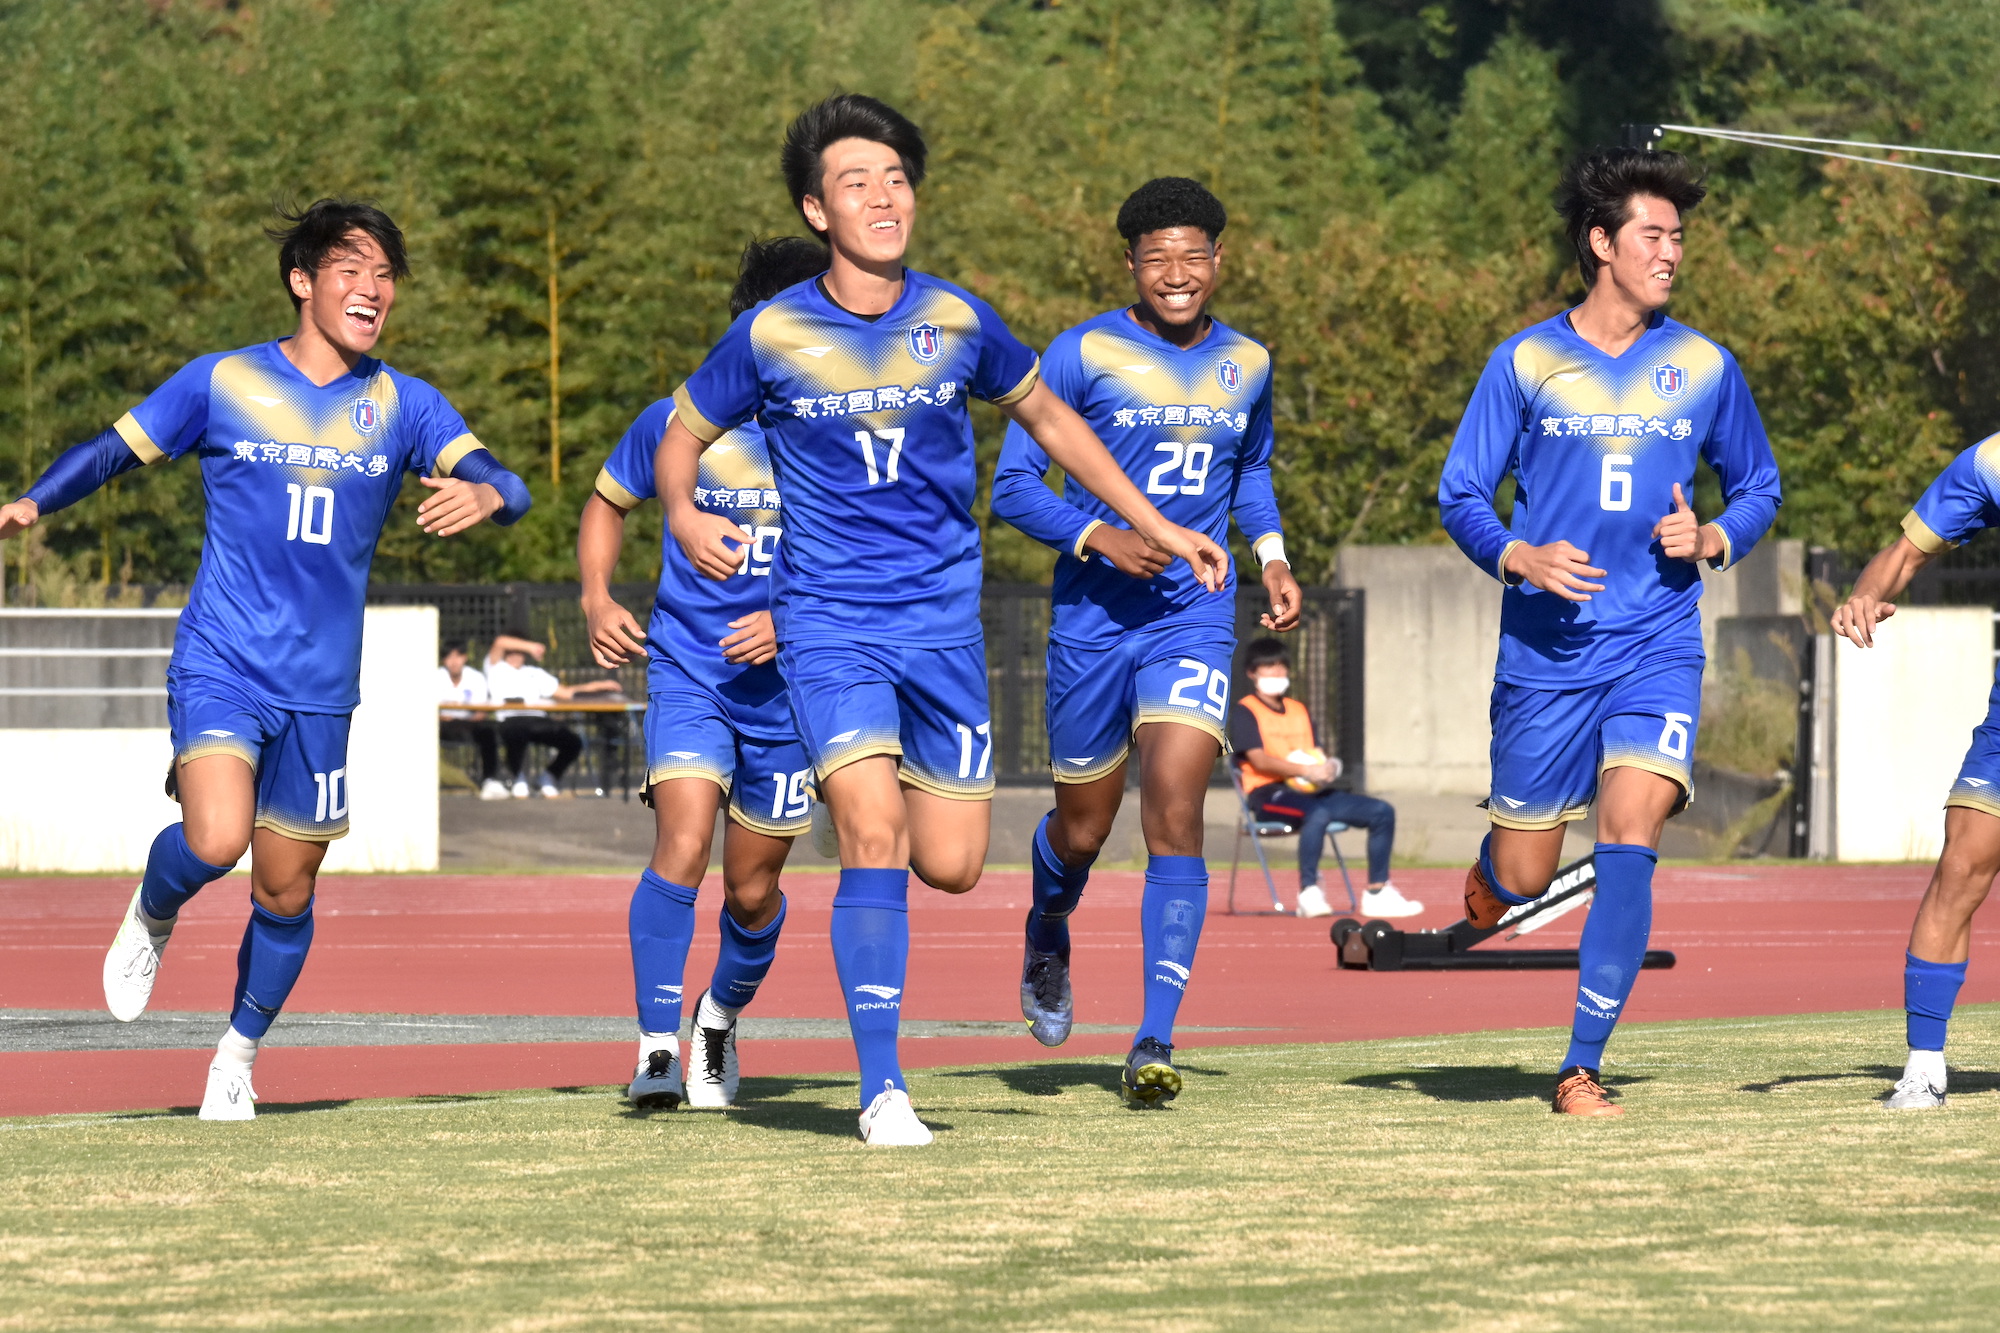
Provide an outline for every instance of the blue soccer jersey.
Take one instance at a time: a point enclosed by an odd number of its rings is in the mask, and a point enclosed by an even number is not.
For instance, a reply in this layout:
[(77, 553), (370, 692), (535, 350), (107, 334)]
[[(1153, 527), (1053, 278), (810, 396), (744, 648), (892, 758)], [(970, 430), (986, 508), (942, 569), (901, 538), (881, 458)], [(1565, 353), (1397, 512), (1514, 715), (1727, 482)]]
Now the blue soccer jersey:
[(1038, 361), (984, 302), (952, 284), (906, 269), (903, 291), (890, 311), (872, 320), (850, 313), (828, 298), (817, 279), (801, 283), (743, 314), (674, 397), (680, 421), (710, 444), (755, 417), (763, 426), (786, 515), (786, 534), (773, 565), (772, 608), (779, 636), (788, 645), (875, 639), (910, 646), (952, 646), (979, 640), (980, 547), (972, 511), (977, 472), (967, 396), (1009, 405), (1025, 398), (1036, 383)]
[[(1273, 447), (1271, 367), (1265, 347), (1217, 321), (1194, 347), (1180, 348), (1147, 330), (1120, 307), (1058, 335), (1043, 362), (1043, 374), (1053, 391), (1083, 416), (1129, 477), (1170, 522), (1207, 535), (1226, 551), (1230, 514), (1251, 542), (1282, 531), (1268, 469)], [(1043, 482), (1052, 460), (1023, 429), (1009, 425), (994, 483), (994, 512), (1024, 532), (1060, 551), (1054, 577), (1052, 639), (1076, 647), (1108, 647), (1127, 631), (1179, 614), (1233, 627), (1235, 574), (1232, 561), (1224, 596), (1210, 595), (1185, 562), (1176, 562), (1149, 581), (1129, 577), (1098, 556), (1085, 554), (1082, 542), (1099, 523), (1118, 521), (1110, 507), (1069, 480), (1060, 499)]]
[[(1702, 655), (1698, 572), (1691, 562), (1665, 557), (1651, 531), (1672, 509), (1673, 484), (1690, 497), (1698, 454), (1721, 478), (1726, 509), (1710, 521), (1724, 534), (1719, 569), (1742, 559), (1767, 530), (1781, 501), (1777, 467), (1749, 389), (1728, 351), (1661, 313), (1620, 357), (1609, 357), (1575, 332), (1564, 313), (1503, 342), (1486, 365), (1445, 462), (1438, 495), (1444, 527), (1477, 565), (1505, 582), (1497, 680), (1545, 688), (1581, 686), (1615, 678), (1662, 654)], [(1605, 572), (1604, 589), (1578, 604), (1509, 579), (1502, 566), (1513, 545), (1569, 541)], [(1509, 472), (1517, 479), (1511, 526), (1501, 524), (1494, 494)]]
[[(771, 607), (771, 573), (783, 534), (779, 500), (762, 429), (754, 421), (727, 432), (705, 451), (700, 460), (695, 499), (699, 509), (726, 517), (754, 535), (735, 574), (718, 582), (696, 571), (670, 533), (664, 535), (659, 586), (648, 626), (649, 694), (685, 675), (719, 696), (738, 732), (768, 740), (790, 739), (795, 735), (783, 684), (774, 662), (757, 665), (728, 663), (719, 644), (733, 633), (730, 622)], [(663, 399), (642, 412), (615, 447), (597, 478), (596, 493), (623, 512), (656, 495), (654, 459), (675, 405)]]
[(1960, 452), (1925, 491), (1902, 523), (1903, 532), (1916, 547), (1932, 556), (1957, 546), (1982, 529), (2000, 525), (2000, 434), (1995, 434)]
[(142, 463), (152, 464), (194, 453), (202, 469), (207, 530), (199, 570), (178, 629), (170, 670), (232, 674), (278, 707), (303, 712), (347, 712), (357, 705), (366, 582), (375, 548), (407, 470), (445, 478), (464, 456), (483, 447), (437, 389), (367, 357), (327, 386), (316, 385), (288, 361), (277, 341), (193, 360), (114, 426)]

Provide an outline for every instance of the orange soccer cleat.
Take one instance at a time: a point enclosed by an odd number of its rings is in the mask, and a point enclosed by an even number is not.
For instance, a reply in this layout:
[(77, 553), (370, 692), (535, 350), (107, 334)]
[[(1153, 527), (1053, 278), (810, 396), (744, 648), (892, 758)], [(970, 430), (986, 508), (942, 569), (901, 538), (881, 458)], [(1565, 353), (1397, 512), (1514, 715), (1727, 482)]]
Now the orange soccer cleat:
[(1623, 1109), (1612, 1102), (1606, 1090), (1598, 1080), (1597, 1071), (1574, 1066), (1560, 1078), (1552, 1098), (1552, 1109), (1556, 1114), (1584, 1116), (1622, 1116)]

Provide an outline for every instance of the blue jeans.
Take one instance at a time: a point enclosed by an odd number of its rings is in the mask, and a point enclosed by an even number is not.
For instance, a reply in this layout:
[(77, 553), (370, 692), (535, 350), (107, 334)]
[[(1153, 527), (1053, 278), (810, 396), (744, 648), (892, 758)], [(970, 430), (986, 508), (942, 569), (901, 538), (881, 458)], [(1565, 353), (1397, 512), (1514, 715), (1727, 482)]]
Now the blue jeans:
[(1319, 863), (1329, 824), (1336, 822), (1367, 829), (1368, 884), (1377, 885), (1388, 882), (1396, 819), (1394, 808), (1385, 801), (1359, 793), (1340, 791), (1298, 792), (1278, 782), (1261, 787), (1250, 794), (1250, 805), (1260, 818), (1281, 820), (1299, 827), (1298, 861), (1301, 888), (1319, 883)]

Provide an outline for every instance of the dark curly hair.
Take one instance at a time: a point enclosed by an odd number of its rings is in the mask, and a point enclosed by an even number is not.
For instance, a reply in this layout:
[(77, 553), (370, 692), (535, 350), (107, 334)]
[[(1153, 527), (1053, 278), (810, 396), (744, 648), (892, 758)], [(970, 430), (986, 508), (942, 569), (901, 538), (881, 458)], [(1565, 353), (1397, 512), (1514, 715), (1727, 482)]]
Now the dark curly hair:
[(1593, 285), (1600, 263), (1589, 244), (1592, 231), (1601, 227), (1612, 238), (1632, 217), (1631, 201), (1638, 196), (1660, 197), (1675, 206), (1683, 220), (1707, 195), (1701, 172), (1679, 153), (1626, 147), (1596, 151), (1576, 161), (1564, 175), (1555, 197), (1555, 209), (1562, 217), (1586, 287)]
[(732, 319), (786, 289), (827, 271), (830, 253), (822, 242), (801, 237), (785, 236), (751, 241), (743, 252), (737, 281), (730, 297), (730, 314)]
[(385, 212), (369, 202), (336, 198), (322, 198), (305, 207), (281, 204), (277, 209), (278, 218), (287, 225), (266, 228), (266, 235), (280, 245), (279, 266), (280, 280), (296, 309), (304, 303), (291, 289), (289, 278), (294, 268), (313, 276), (331, 259), (351, 249), (349, 238), (357, 230), (373, 238), (382, 249), (394, 280), (409, 277), (405, 243), (401, 231)]
[(1177, 227), (1196, 227), (1204, 231), (1212, 244), (1218, 240), (1227, 222), (1226, 210), (1220, 201), (1199, 181), (1181, 177), (1162, 177), (1150, 180), (1133, 192), (1122, 205), (1117, 216), (1116, 227), (1129, 248), (1136, 245), (1139, 237), (1152, 232)]
[(805, 196), (823, 198), (823, 155), (827, 147), (841, 139), (856, 138), (882, 143), (897, 152), (912, 189), (920, 185), (925, 175), (926, 144), (918, 127), (899, 112), (879, 100), (862, 95), (842, 93), (831, 96), (802, 112), (788, 127), (781, 152), (781, 170), (795, 206), (802, 214)]

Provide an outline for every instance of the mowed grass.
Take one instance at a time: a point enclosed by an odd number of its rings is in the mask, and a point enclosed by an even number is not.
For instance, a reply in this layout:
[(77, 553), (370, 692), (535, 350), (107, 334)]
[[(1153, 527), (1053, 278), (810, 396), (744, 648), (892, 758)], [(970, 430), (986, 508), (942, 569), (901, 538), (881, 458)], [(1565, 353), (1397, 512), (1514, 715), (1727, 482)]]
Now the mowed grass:
[(1657, 1329), (1992, 1328), (2000, 1319), (2000, 1078), (2000, 1005), (1964, 1010), (1954, 1026), (1954, 1096), (1943, 1113), (1886, 1114), (1876, 1103), (1901, 1060), (1900, 1015), (1877, 1013), (1630, 1026), (1618, 1035), (1611, 1077), (1630, 1113), (1621, 1120), (1557, 1120), (1544, 1101), (1563, 1036), (1549, 1030), (1349, 1044), (1186, 1049), (1187, 1092), (1171, 1110), (1130, 1112), (1113, 1097), (1114, 1063), (1098, 1059), (919, 1073), (912, 1093), (940, 1136), (931, 1150), (868, 1151), (855, 1142), (851, 1079), (748, 1079), (740, 1113), (632, 1115), (607, 1088), (294, 1109), (269, 1107), (254, 1125), (206, 1125), (182, 1115), (0, 1123), (0, 1328), (815, 1329)]

